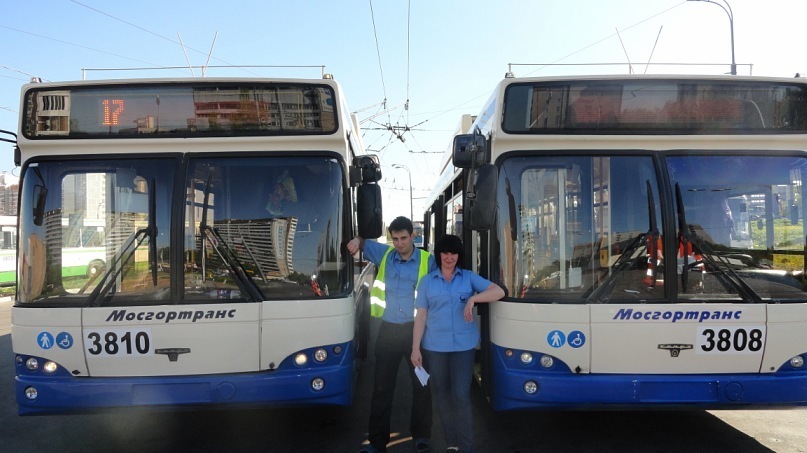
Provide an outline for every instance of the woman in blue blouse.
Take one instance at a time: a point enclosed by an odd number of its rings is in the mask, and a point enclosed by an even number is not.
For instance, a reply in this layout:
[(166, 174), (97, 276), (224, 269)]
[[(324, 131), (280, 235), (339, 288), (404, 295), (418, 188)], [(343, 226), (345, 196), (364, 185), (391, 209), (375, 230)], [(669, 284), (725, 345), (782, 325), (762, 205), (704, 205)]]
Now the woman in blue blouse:
[(439, 268), (424, 277), (418, 287), (415, 305), (417, 312), (415, 318), (411, 359), (413, 366), (422, 368), (423, 354), (427, 358), (433, 395), (442, 424), (449, 452), (473, 452), (472, 412), (470, 398), (470, 388), (473, 372), (475, 350), (480, 337), (473, 311), (474, 304), (497, 301), (505, 296), (504, 289), (471, 271), (463, 268), (463, 244), (458, 236), (446, 235), (436, 242), (434, 254)]

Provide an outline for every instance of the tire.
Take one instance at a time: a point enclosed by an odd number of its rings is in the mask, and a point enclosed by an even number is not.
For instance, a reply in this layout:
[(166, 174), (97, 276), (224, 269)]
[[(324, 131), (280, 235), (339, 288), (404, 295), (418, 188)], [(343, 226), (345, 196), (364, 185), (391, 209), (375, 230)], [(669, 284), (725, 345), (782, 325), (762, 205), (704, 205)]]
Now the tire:
[(103, 273), (105, 269), (105, 262), (99, 259), (95, 259), (90, 262), (87, 267), (87, 277), (96, 277)]

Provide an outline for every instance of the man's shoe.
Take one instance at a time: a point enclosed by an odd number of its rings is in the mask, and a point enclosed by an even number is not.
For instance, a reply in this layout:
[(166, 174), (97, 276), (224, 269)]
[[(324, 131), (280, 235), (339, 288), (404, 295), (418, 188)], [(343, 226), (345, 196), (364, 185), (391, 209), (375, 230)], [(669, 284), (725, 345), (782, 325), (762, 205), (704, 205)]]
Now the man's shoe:
[(459, 453), (459, 448), (457, 447), (448, 447), (446, 451), (446, 453)]
[(417, 453), (431, 453), (431, 447), (428, 439), (423, 438), (415, 439), (414, 446), (414, 451)]

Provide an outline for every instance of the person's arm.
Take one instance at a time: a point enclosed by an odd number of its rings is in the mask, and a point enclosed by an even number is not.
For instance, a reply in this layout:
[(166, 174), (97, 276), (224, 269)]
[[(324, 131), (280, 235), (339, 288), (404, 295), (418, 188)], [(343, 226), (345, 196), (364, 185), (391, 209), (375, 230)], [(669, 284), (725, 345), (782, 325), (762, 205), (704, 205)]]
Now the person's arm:
[(347, 249), (351, 256), (355, 256), (359, 250), (364, 250), (365, 242), (364, 238), (357, 236), (347, 243)]
[(412, 351), (410, 359), (413, 366), (416, 367), (422, 367), (422, 354), (420, 348), (421, 342), (424, 334), (427, 315), (428, 315), (428, 309), (424, 307), (417, 308), (414, 322)]
[(467, 322), (471, 322), (473, 319), (473, 308), (475, 303), (488, 303), (497, 301), (504, 297), (505, 293), (503, 289), (496, 284), (491, 282), (489, 286), (483, 291), (473, 295), (466, 301), (466, 305), (464, 311), (464, 318)]

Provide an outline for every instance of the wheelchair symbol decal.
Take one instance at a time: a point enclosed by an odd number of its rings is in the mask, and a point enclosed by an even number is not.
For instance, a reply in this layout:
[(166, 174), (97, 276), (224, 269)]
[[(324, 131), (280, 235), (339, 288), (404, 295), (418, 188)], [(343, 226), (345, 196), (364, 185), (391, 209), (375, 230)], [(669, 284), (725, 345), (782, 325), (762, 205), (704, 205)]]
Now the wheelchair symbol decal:
[(73, 344), (73, 336), (66, 332), (60, 332), (56, 337), (56, 344), (62, 349), (69, 349)]
[(567, 344), (574, 349), (582, 347), (586, 342), (586, 337), (584, 333), (578, 330), (572, 331), (567, 334), (559, 330), (552, 330), (547, 336), (547, 343), (554, 348), (560, 348)]
[(584, 333), (580, 331), (573, 331), (568, 334), (567, 340), (569, 345), (573, 348), (579, 348), (583, 346), (586, 342), (586, 338)]

